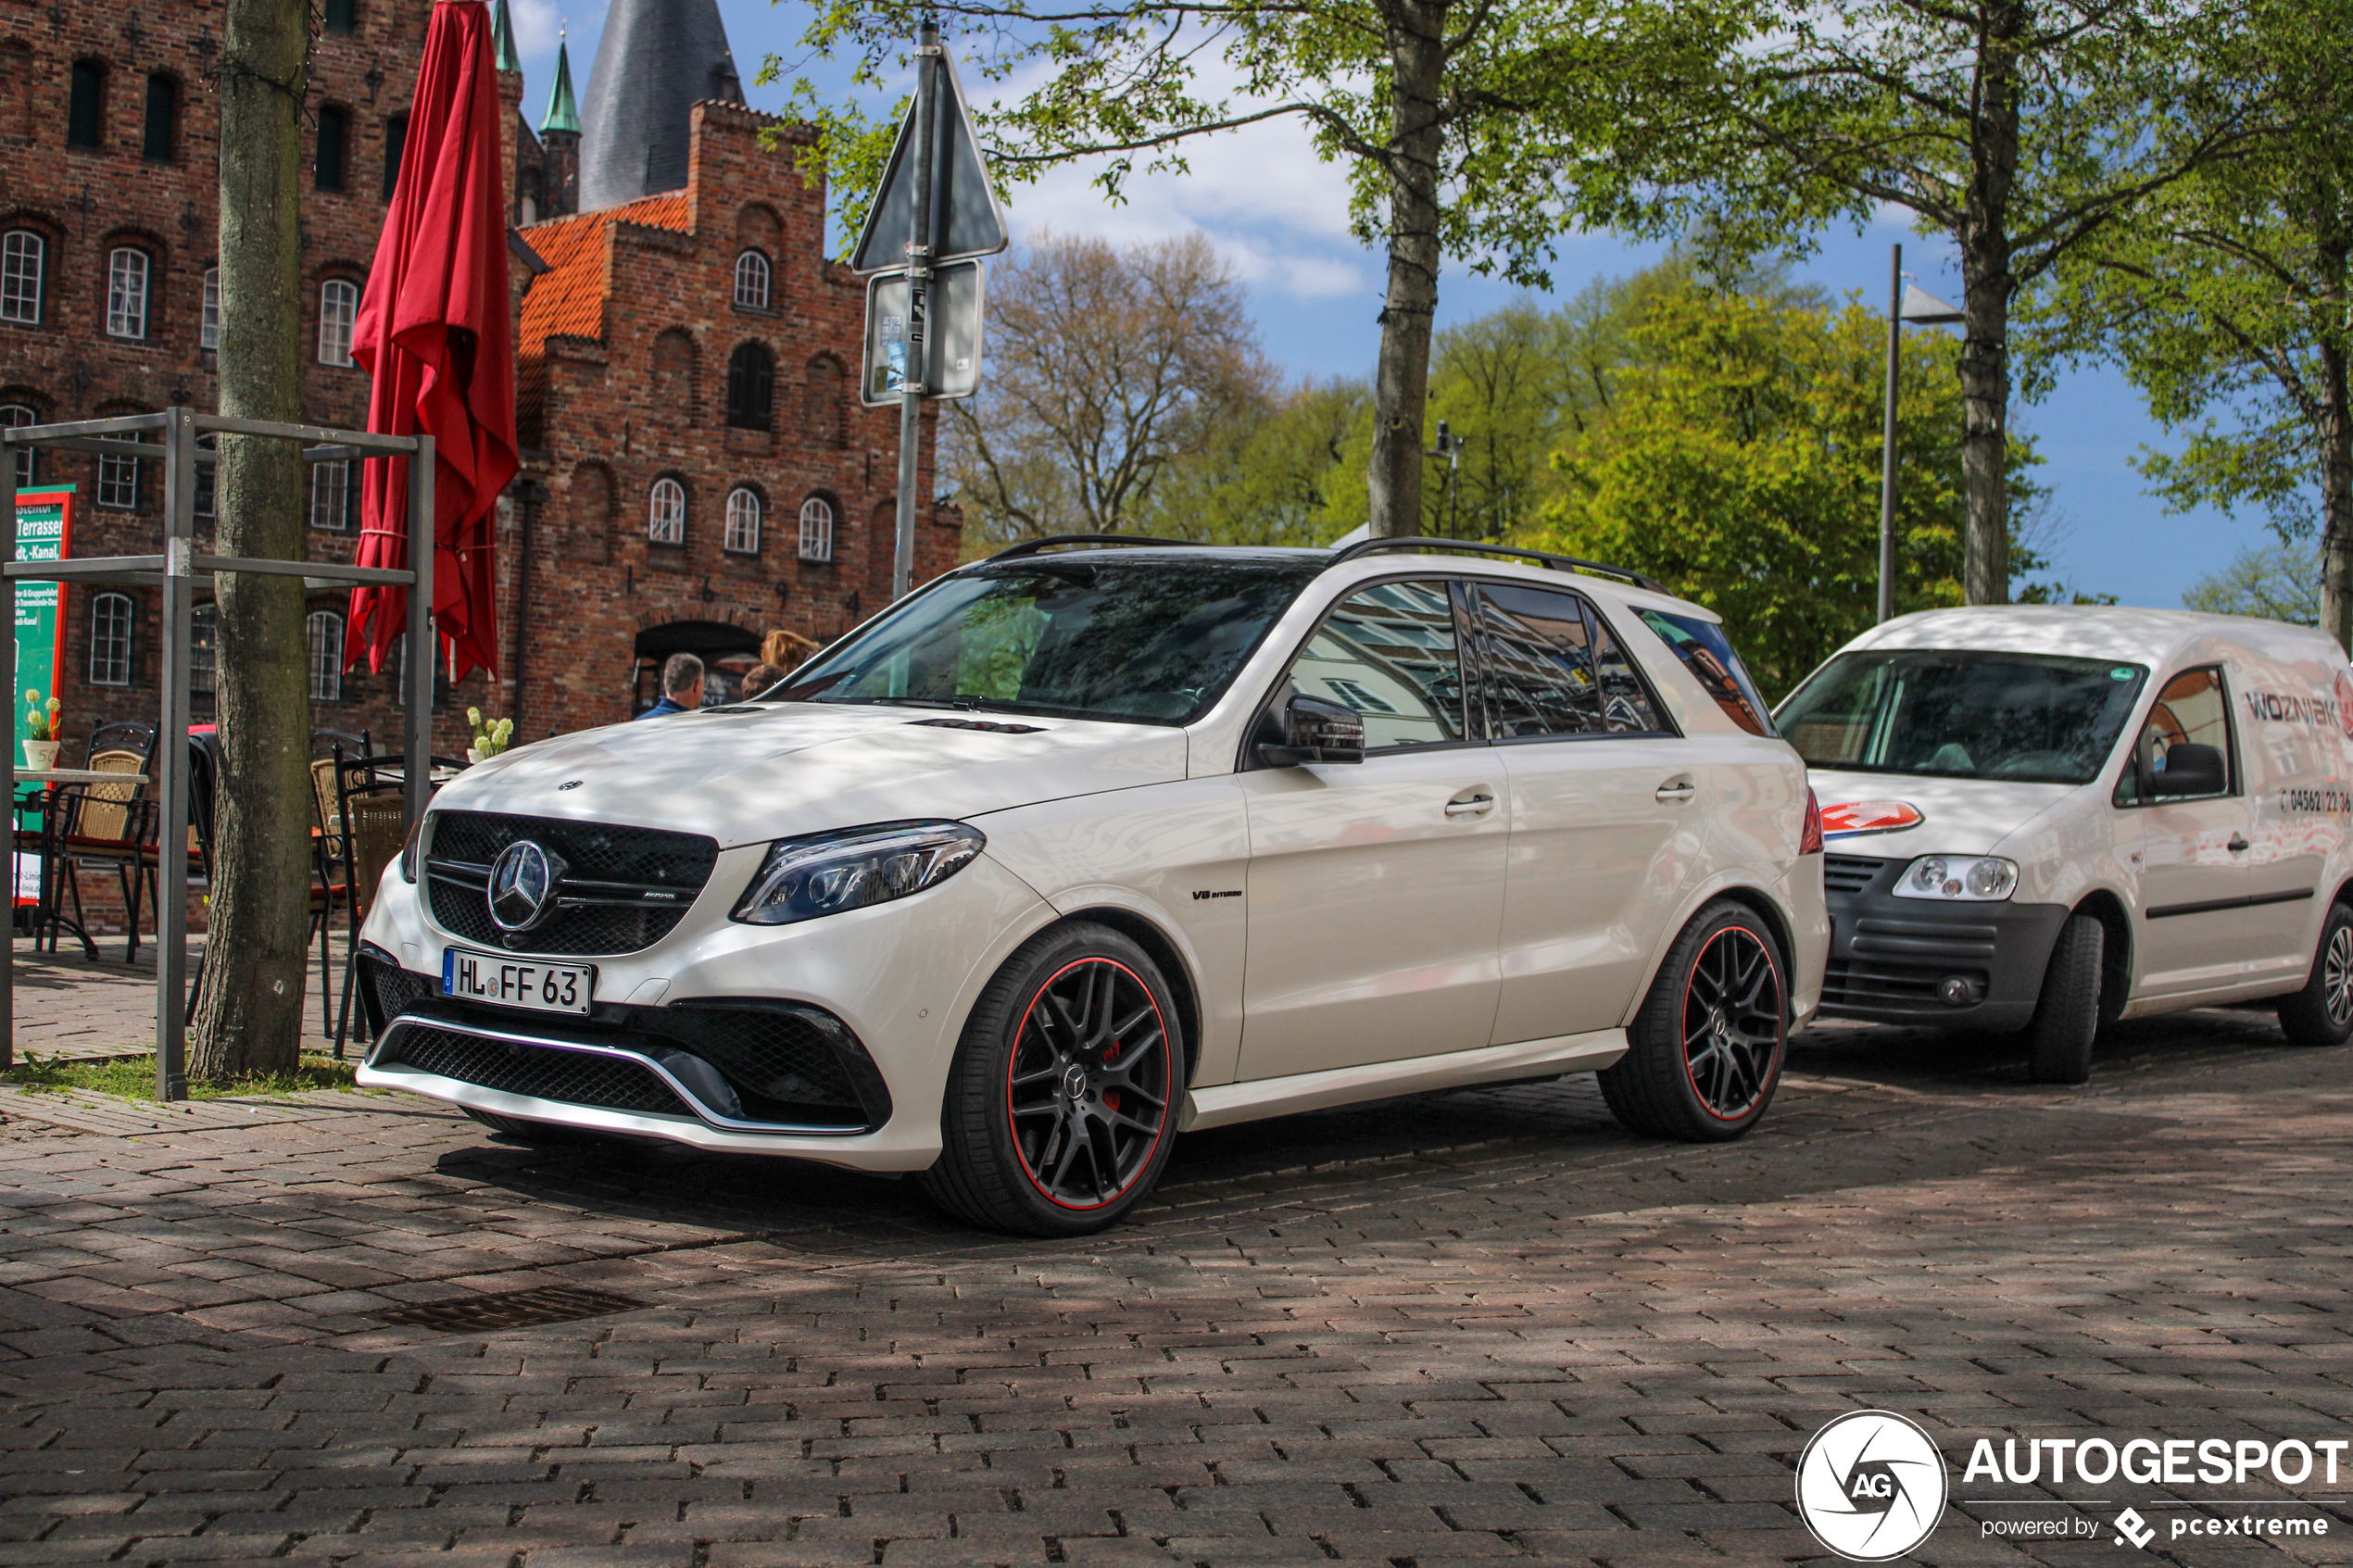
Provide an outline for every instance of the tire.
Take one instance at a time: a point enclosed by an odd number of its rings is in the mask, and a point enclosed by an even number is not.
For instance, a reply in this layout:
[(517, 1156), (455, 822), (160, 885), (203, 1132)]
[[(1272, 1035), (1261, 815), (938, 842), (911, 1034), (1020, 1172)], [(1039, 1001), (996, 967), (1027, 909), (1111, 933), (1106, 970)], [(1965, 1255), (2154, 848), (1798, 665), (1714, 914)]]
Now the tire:
[(469, 1117), (494, 1132), (515, 1142), (540, 1148), (577, 1147), (610, 1142), (606, 1135), (584, 1129), (503, 1116), (469, 1107), (460, 1107)]
[(985, 989), (964, 1027), (942, 1098), (942, 1157), (918, 1182), (949, 1214), (978, 1227), (1028, 1236), (1074, 1236), (1100, 1232), (1118, 1223), (1151, 1192), (1169, 1157), (1187, 1057), (1173, 997), (1155, 963), (1134, 941), (1107, 927), (1082, 920), (1043, 932), (1009, 959)]
[(2105, 951), (2105, 926), (2095, 916), (2081, 912), (2070, 915), (2062, 926), (2049, 959), (2034, 1015), (2029, 1024), (2031, 1077), (2037, 1083), (2080, 1085), (2091, 1077), (2094, 1044), (2097, 1034)]
[(1628, 1055), (1597, 1075), (1605, 1099), (1618, 1121), (1633, 1132), (1694, 1142), (1724, 1142), (1745, 1135), (1762, 1118), (1777, 1088), (1786, 1049), (1789, 1010), (1785, 966), (1777, 940), (1760, 917), (1743, 906), (1719, 901), (1700, 910), (1671, 948), (1629, 1031)]
[(2332, 905), (2323, 922), (2308, 981), (2303, 988), (2280, 999), (2277, 1010), (2280, 1025), (2291, 1044), (2314, 1047), (2338, 1047), (2353, 1037), (2353, 909), (2339, 902)]

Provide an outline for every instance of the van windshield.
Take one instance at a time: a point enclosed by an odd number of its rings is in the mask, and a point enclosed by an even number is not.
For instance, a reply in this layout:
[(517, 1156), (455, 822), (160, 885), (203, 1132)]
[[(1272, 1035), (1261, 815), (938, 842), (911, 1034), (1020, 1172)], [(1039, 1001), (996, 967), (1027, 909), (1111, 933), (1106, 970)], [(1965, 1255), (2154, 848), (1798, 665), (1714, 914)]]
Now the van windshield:
[(1312, 558), (1226, 556), (1204, 551), (1181, 559), (1054, 556), (965, 570), (930, 586), (757, 699), (938, 708), (1179, 725), (1194, 721), (1216, 701), (1263, 635), (1325, 561)]
[(2145, 666), (2123, 662), (2022, 654), (1936, 649), (1855, 651), (1838, 656), (1791, 696), (1775, 714), (1777, 726), (1812, 767), (1858, 771), (2080, 784), (2094, 780), (2112, 750), (2147, 674)]

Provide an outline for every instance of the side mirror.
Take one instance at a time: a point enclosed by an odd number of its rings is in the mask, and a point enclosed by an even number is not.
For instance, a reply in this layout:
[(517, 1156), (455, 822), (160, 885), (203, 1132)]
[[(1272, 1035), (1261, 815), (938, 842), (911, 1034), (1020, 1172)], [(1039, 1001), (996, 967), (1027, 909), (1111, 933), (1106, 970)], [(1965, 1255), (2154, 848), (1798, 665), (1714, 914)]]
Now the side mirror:
[(1314, 763), (1362, 763), (1365, 753), (1364, 720), (1353, 710), (1325, 700), (1302, 695), (1292, 696), (1283, 713), (1283, 744), (1262, 743), (1255, 748), (1258, 759), (1268, 766), (1288, 767)]
[(2218, 795), (2227, 788), (2227, 769), (2221, 751), (2213, 746), (2185, 742), (2172, 745), (2166, 752), (2164, 768), (2154, 776), (2155, 792), (2159, 797)]

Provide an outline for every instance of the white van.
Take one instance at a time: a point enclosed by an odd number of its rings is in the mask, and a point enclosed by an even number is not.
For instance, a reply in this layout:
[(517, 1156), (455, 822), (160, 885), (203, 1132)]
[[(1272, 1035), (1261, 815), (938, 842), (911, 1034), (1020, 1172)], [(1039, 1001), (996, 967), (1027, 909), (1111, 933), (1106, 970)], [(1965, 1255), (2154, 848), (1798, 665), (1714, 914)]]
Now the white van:
[(2347, 831), (2353, 808), (2353, 677), (2343, 651), (2318, 631), (2246, 618), (2102, 607), (2015, 607), (1942, 610), (1898, 618), (1856, 638), (1812, 674), (1776, 711), (1777, 726), (1807, 760), (1825, 822), (1827, 899), (1834, 925), (1822, 1012), (1856, 1019), (2032, 1033), (2033, 1074), (2045, 1082), (2083, 1082), (2097, 1028), (2117, 1019), (2272, 997), (2291, 1041), (2336, 1046), (2353, 1035), (2353, 872)]

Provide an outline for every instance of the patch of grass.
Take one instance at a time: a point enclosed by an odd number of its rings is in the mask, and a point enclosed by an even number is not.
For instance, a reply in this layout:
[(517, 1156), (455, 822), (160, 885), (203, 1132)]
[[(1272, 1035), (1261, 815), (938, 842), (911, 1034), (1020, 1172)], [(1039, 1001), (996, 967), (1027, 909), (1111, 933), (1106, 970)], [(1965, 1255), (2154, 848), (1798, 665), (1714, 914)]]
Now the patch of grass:
[[(44, 1059), (23, 1052), (16, 1064), (0, 1072), (0, 1085), (34, 1093), (83, 1089), (141, 1101), (155, 1099), (155, 1061), (152, 1053), (114, 1059)], [(191, 1099), (284, 1097), (321, 1089), (354, 1090), (355, 1062), (304, 1056), (295, 1073), (241, 1079), (223, 1085), (192, 1080), (188, 1091)]]

